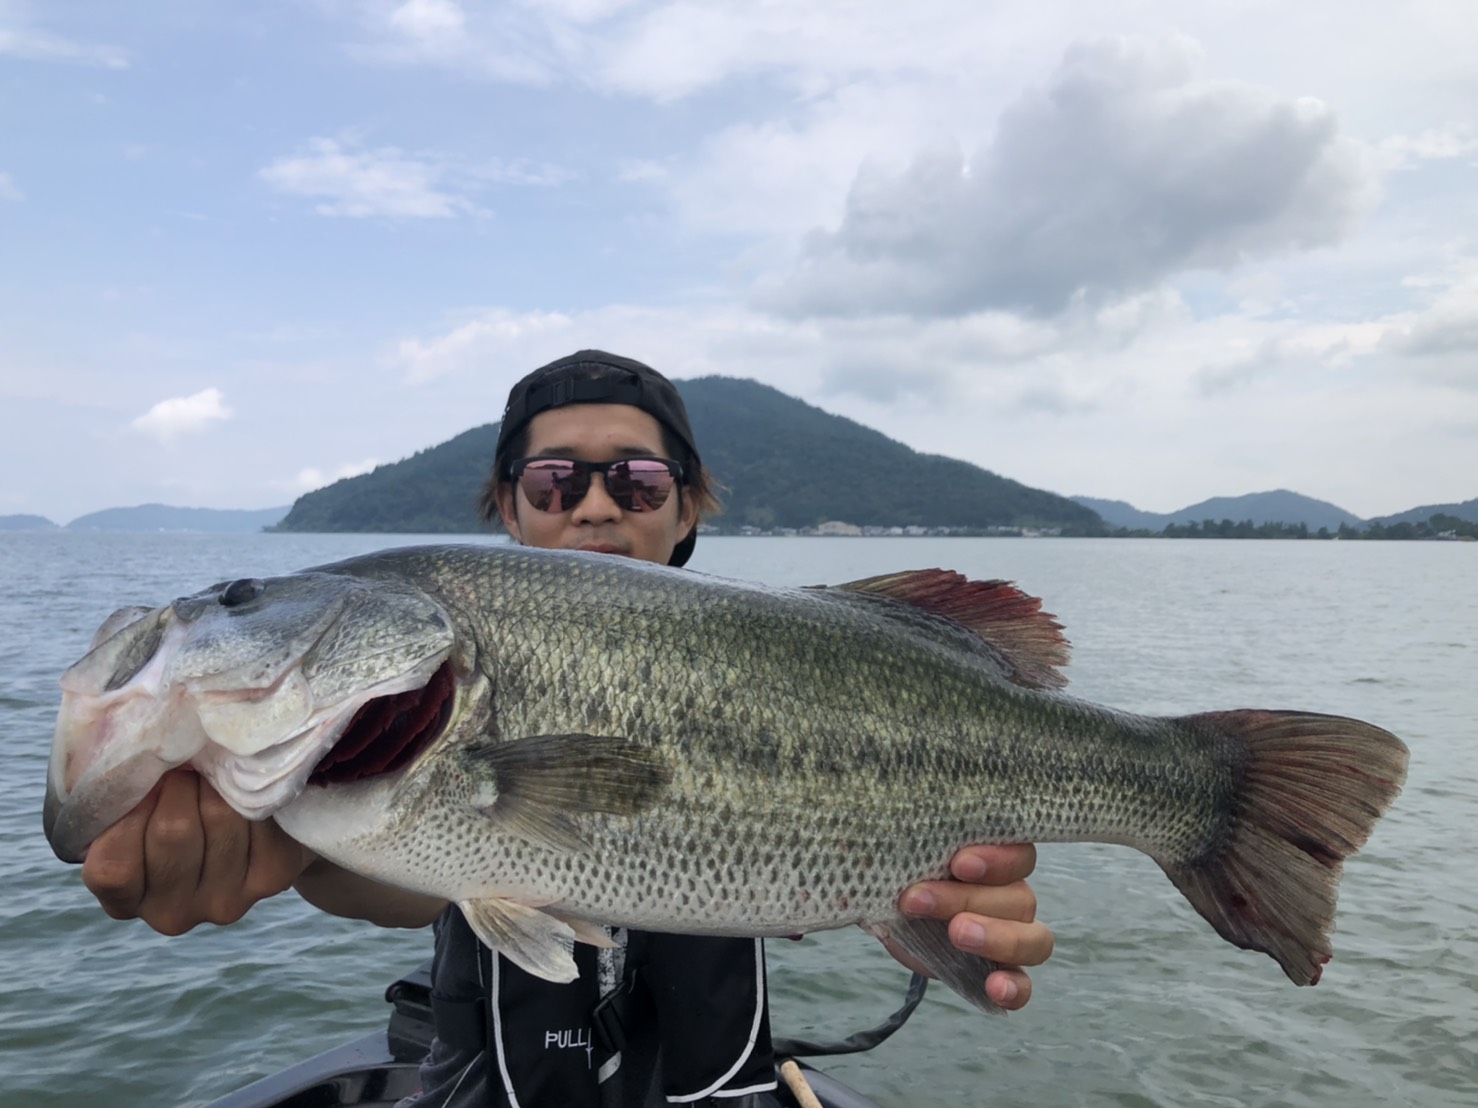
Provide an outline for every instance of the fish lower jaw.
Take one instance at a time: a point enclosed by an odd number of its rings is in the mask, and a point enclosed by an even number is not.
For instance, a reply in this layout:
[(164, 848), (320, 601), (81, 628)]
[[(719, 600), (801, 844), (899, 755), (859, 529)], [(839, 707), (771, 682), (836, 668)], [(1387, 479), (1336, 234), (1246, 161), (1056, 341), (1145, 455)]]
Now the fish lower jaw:
[(43, 812), (44, 829), (53, 850), (62, 861), (81, 862), (95, 839), (133, 809), (149, 792), (162, 775), (181, 763), (162, 761), (154, 750), (141, 750), (128, 757), (111, 759), (106, 765), (94, 763), (79, 783), (79, 788), (63, 793), (49, 782)]
[(321, 725), (306, 729), (272, 746), (251, 754), (240, 754), (213, 743), (206, 746), (194, 759), (195, 768), (208, 779), (230, 806), (245, 818), (256, 820), (265, 819), (289, 803), (300, 792), (320, 749), (332, 739), (324, 740)]
[(322, 760), (330, 753), (369, 701), (401, 691), (404, 684), (414, 688), (418, 676), (410, 675), (368, 690), (329, 709), (318, 711), (304, 726), (274, 744), (244, 754), (213, 742), (196, 759), (196, 767), (213, 783), (222, 796), (237, 812), (250, 819), (260, 819), (280, 813), (307, 789), (311, 789), (309, 781)]

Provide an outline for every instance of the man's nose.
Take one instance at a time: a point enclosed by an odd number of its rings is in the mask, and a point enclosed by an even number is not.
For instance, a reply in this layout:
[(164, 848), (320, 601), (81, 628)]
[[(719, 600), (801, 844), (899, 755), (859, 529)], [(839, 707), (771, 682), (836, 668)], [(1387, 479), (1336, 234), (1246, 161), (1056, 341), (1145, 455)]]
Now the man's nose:
[(580, 502), (573, 509), (572, 520), (576, 522), (602, 522), (619, 517), (621, 510), (608, 493), (604, 481), (604, 474), (592, 473), (590, 487)]

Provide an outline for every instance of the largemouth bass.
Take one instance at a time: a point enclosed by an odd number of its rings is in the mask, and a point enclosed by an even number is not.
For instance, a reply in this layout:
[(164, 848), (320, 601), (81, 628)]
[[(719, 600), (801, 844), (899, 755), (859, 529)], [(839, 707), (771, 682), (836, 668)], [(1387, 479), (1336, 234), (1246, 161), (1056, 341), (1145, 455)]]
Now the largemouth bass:
[(607, 556), (490, 546), (432, 546), (379, 552), (283, 577), (229, 581), (156, 609), (124, 608), (101, 626), (90, 651), (64, 674), (45, 807), (45, 833), (62, 860), (81, 861), (92, 839), (134, 807), (167, 769), (190, 763), (244, 816), (275, 819), (289, 835), (341, 866), (382, 882), (457, 902), (481, 938), (534, 974), (560, 982), (576, 976), (571, 941), (608, 942), (599, 925), (723, 935), (786, 935), (856, 924), (895, 942), (982, 1010), (995, 1009), (982, 987), (990, 965), (954, 949), (941, 922), (903, 918), (895, 901), (909, 883), (945, 876), (953, 852), (967, 843), (1093, 841), (1130, 845), (1150, 855), (1225, 940), (1272, 956), (1296, 984), (1314, 984), (1327, 960), (1341, 862), (1360, 847), (1403, 783), (1408, 751), (1394, 735), (1362, 721), (1300, 712), (1237, 710), (1159, 719), (1117, 711), (1059, 693), (1067, 649), (1058, 624), (1015, 587), (930, 569), (822, 588), (771, 588)]

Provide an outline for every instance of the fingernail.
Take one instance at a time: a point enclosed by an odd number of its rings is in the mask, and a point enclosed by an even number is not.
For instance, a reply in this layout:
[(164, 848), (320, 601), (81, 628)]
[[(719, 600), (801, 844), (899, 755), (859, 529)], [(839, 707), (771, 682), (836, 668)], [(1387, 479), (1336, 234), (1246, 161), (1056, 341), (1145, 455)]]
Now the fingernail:
[(904, 897), (902, 908), (906, 915), (925, 916), (932, 912), (937, 907), (937, 900), (934, 894), (924, 889), (915, 889), (907, 892)]
[(986, 875), (988, 867), (984, 861), (975, 855), (968, 854), (960, 857), (954, 864), (952, 868), (954, 875), (961, 880), (976, 881), (983, 879)]
[(998, 995), (994, 998), (999, 1003), (1009, 1003), (1017, 998), (1019, 991), (1018, 987), (1015, 981), (1007, 977), (998, 989)]
[(967, 922), (957, 927), (957, 939), (959, 944), (977, 950), (983, 946), (986, 938), (983, 926), (974, 922)]

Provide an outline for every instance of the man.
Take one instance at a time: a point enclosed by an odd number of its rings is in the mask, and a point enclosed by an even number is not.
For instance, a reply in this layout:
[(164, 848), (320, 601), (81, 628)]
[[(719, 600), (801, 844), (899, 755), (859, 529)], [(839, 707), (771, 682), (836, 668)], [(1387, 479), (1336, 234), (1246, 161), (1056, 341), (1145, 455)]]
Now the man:
[[(577, 946), (582, 978), (565, 987), (530, 977), (479, 945), (456, 910), (433, 898), (386, 888), (320, 860), (269, 822), (246, 822), (192, 772), (175, 770), (131, 813), (95, 842), (84, 865), (84, 881), (114, 918), (142, 918), (158, 931), (177, 935), (203, 922), (234, 923), (257, 901), (293, 888), (322, 910), (387, 926), (418, 927), (437, 921), (432, 983), (438, 1037), (423, 1068), (424, 1091), (410, 1102), (432, 1108), (495, 1105), (609, 1108), (653, 1102), (716, 1103), (735, 1108), (773, 1088), (762, 947), (756, 940), (616, 933), (613, 951)], [(582, 351), (533, 372), (511, 391), (482, 510), (499, 518), (515, 541), (531, 546), (594, 551), (680, 567), (693, 552), (700, 515), (716, 505), (679, 395), (668, 380), (643, 364), (597, 351)], [(922, 883), (903, 894), (904, 911), (949, 921), (951, 938), (962, 949), (1010, 966), (1040, 965), (1051, 953), (1052, 933), (1034, 919), (1035, 902), (1024, 880), (1035, 864), (1034, 850), (1025, 846), (966, 848), (953, 859), (954, 881)], [(1030, 980), (1020, 968), (993, 972), (986, 990), (1000, 1005), (1017, 1009), (1030, 998)]]

